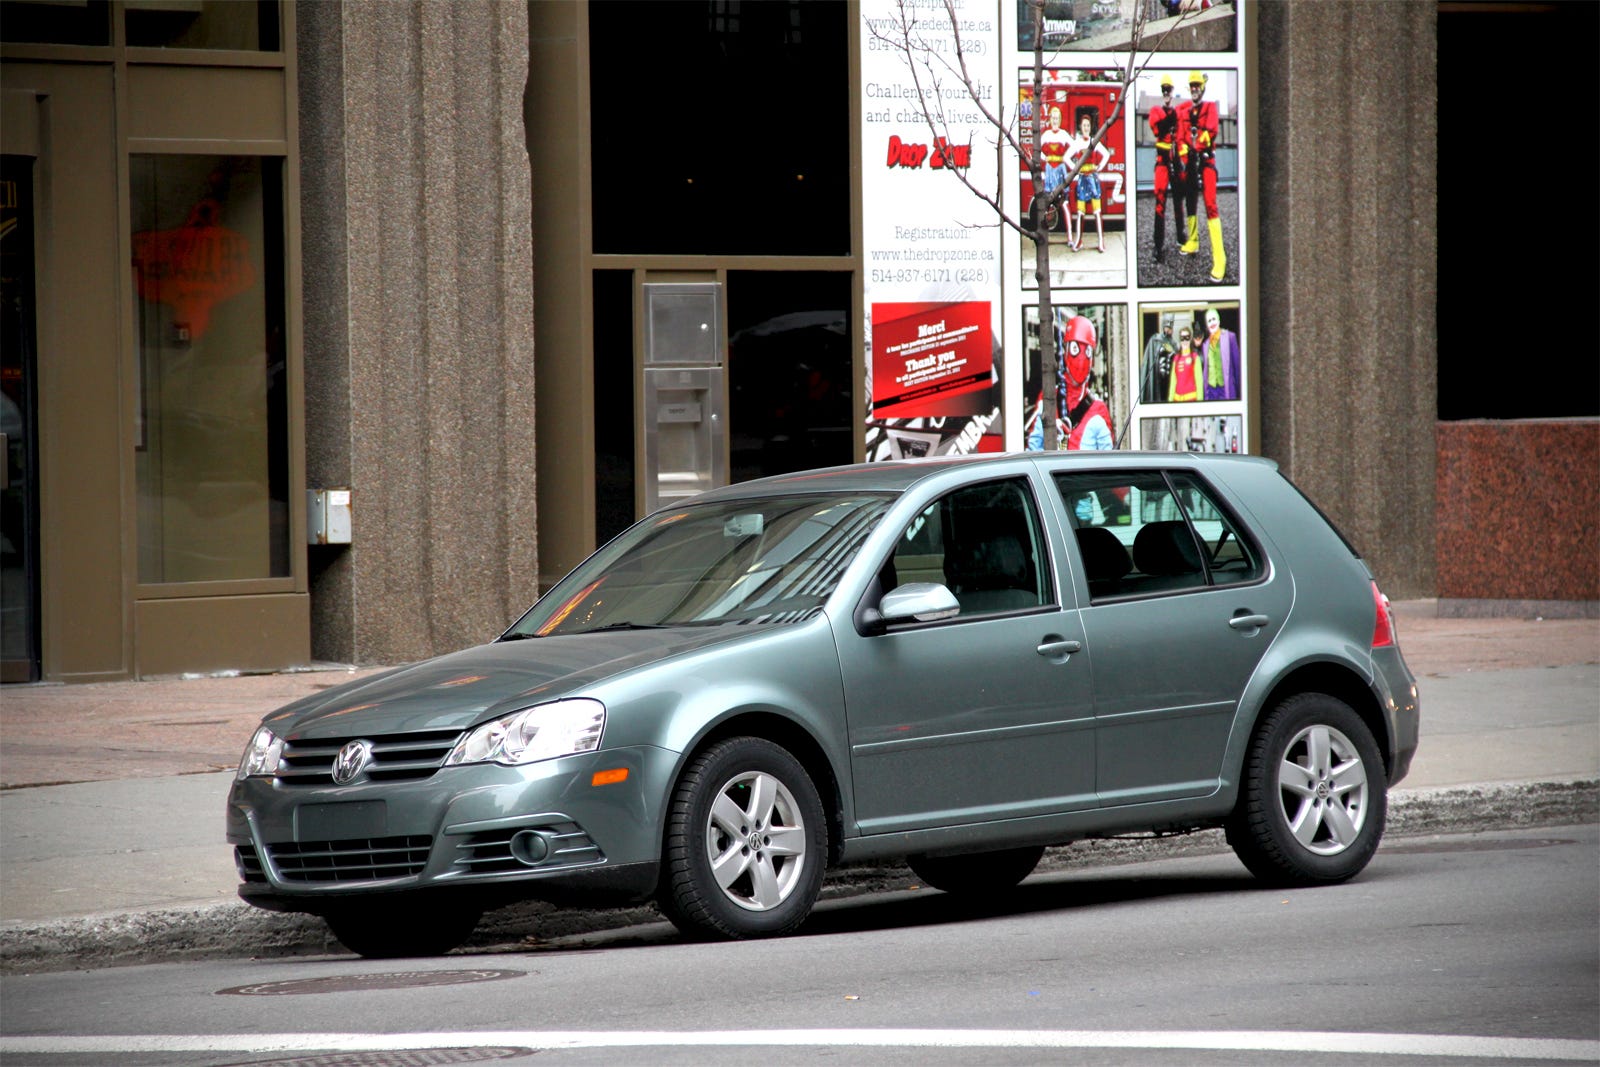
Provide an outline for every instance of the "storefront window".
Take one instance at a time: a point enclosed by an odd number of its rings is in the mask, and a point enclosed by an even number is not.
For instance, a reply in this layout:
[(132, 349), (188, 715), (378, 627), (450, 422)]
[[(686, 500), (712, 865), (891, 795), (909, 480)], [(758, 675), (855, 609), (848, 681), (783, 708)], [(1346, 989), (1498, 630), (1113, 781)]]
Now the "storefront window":
[(7, 43), (25, 43), (102, 46), (110, 44), (110, 8), (108, 0), (84, 0), (78, 3), (63, 3), (59, 0), (6, 0), (0, 7), (0, 41)]
[(276, 0), (129, 0), (126, 6), (126, 43), (131, 47), (160, 47), (257, 51), (276, 51), (280, 50), (279, 6)]
[[(716, 4), (654, 0), (594, 0), (588, 6), (591, 83), (593, 246), (596, 253), (657, 254), (849, 255), (850, 249), (849, 27), (860, 15), (855, 6), (837, 2)], [(652, 59), (647, 68), (620, 67), (615, 59), (622, 44), (645, 44)]]
[(132, 263), (138, 327), (140, 404), (136, 413), (136, 464), (139, 500), (139, 581), (161, 583), (271, 578), (289, 575), (287, 382), (285, 373), (282, 161), (276, 158), (167, 155), (131, 156)]

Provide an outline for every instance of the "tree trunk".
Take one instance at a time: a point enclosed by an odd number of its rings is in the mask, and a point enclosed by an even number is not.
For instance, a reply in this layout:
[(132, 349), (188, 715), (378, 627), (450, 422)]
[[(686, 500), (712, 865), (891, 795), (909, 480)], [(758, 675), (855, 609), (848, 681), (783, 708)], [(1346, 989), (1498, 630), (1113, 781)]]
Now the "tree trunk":
[(1042, 146), (1043, 119), (1045, 104), (1043, 96), (1044, 0), (1030, 0), (1034, 39), (1033, 70), (1033, 104), (1030, 164), (1033, 194), (1029, 220), (1035, 243), (1035, 271), (1038, 295), (1039, 338), (1042, 396), (1041, 413), (1044, 451), (1057, 451), (1059, 441), (1057, 419), (1057, 354), (1055, 350), (1049, 256), (1048, 195), (1044, 192)]

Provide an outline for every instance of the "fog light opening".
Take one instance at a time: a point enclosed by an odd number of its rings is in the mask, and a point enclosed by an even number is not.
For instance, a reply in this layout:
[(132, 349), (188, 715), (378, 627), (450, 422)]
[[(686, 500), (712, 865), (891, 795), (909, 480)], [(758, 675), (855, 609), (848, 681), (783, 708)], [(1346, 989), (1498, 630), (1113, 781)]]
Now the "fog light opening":
[(546, 860), (551, 853), (550, 843), (544, 835), (532, 830), (524, 830), (515, 834), (511, 839), (509, 845), (512, 856), (521, 863), (528, 866), (537, 866)]

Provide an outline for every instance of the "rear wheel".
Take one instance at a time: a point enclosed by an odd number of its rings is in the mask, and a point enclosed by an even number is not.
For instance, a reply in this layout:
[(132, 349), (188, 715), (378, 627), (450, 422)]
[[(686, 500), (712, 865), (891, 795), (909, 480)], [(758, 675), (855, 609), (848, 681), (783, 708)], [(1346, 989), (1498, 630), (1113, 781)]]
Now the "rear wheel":
[(821, 889), (827, 850), (827, 828), (819, 793), (802, 765), (786, 750), (762, 738), (742, 737), (719, 742), (693, 760), (676, 787), (669, 810), (659, 907), (676, 926), (688, 933), (735, 939), (785, 935), (797, 929), (808, 915)]
[(1386, 819), (1386, 772), (1371, 730), (1347, 704), (1325, 693), (1302, 693), (1284, 700), (1261, 724), (1247, 754), (1240, 805), (1226, 828), (1228, 841), (1242, 861), (1257, 877), (1281, 885), (1314, 885), (1341, 882), (1362, 871), (1379, 845)]
[(934, 888), (953, 894), (975, 894), (1000, 892), (1013, 888), (1033, 871), (1044, 851), (1042, 845), (982, 853), (943, 857), (913, 856), (908, 859), (908, 864), (921, 880)]
[(336, 938), (348, 949), (366, 958), (397, 958), (441, 955), (462, 944), (477, 926), (482, 912), (476, 908), (453, 904), (447, 905), (417, 900), (406, 902), (376, 902), (370, 900), (346, 905), (325, 915), (325, 920)]

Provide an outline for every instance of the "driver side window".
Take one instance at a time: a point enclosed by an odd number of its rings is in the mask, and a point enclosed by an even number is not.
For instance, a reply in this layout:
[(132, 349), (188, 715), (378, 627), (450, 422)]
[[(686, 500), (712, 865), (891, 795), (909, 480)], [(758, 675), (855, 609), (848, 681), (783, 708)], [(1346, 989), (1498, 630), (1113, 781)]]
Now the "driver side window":
[(906, 527), (885, 570), (884, 589), (915, 582), (933, 582), (947, 586), (961, 605), (961, 616), (1032, 609), (1053, 602), (1049, 564), (1031, 491), (1023, 479), (1010, 479), (961, 488), (934, 502)]

